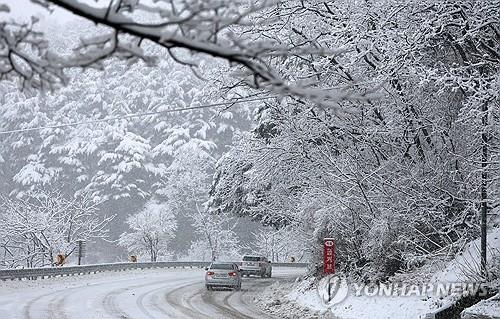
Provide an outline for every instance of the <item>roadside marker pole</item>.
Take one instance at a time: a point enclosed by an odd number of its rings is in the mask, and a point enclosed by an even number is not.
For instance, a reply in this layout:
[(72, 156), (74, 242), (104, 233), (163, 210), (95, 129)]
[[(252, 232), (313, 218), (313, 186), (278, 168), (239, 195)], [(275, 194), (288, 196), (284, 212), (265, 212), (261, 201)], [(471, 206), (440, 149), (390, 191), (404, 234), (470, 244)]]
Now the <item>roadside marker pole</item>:
[[(323, 243), (323, 255), (324, 259), (323, 266), (323, 271), (325, 275), (334, 274), (335, 272), (335, 240), (332, 238), (324, 238)], [(327, 288), (328, 292), (328, 301), (331, 301), (332, 298), (331, 293), (331, 283), (329, 279)]]

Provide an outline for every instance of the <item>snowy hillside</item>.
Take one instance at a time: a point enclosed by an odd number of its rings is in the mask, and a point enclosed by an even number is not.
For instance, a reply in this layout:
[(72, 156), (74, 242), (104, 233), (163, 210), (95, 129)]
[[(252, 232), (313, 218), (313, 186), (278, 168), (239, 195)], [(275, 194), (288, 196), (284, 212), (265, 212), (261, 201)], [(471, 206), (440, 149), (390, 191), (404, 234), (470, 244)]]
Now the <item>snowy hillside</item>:
[[(339, 303), (332, 306), (325, 303), (320, 296), (317, 279), (313, 277), (306, 278), (293, 283), (277, 283), (267, 289), (264, 295), (257, 298), (262, 307), (284, 318), (315, 318), (319, 315), (323, 318), (349, 319), (392, 318), (410, 319), (425, 318), (426, 314), (445, 308), (459, 298), (459, 294), (450, 293), (436, 295), (436, 291), (430, 291), (425, 294), (418, 295), (388, 296), (378, 294), (374, 296), (357, 295), (355, 283), (349, 283), (349, 295)], [(428, 271), (428, 267), (417, 271), (404, 278), (415, 278), (415, 282), (404, 282), (407, 284), (420, 283), (419, 275), (430, 279), (429, 284), (469, 282), (477, 281), (480, 273), (477, 263), (479, 250), (478, 251), (479, 238), (466, 245), (463, 251), (459, 253), (450, 261), (440, 265), (443, 269), (433, 274), (421, 273)], [(488, 233), (489, 251), (488, 258), (493, 280), (488, 286), (492, 287), (498, 287), (500, 275), (500, 228), (495, 228)], [(490, 309), (483, 303), (474, 310), (486, 313), (495, 311)]]

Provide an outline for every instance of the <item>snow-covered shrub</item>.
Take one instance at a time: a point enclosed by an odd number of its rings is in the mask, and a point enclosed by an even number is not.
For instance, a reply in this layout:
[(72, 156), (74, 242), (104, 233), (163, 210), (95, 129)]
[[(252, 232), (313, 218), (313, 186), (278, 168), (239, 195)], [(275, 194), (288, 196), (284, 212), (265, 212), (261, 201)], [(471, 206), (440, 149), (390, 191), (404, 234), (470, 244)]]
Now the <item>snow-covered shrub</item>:
[(28, 192), (21, 198), (0, 197), (0, 251), (1, 255), (0, 262), (0, 267), (30, 267), (53, 266), (56, 261), (56, 256), (60, 254), (66, 257), (67, 261), (75, 261), (78, 248), (78, 241), (88, 242), (100, 238), (107, 238), (109, 222), (113, 219), (113, 216), (99, 216), (99, 202), (94, 200), (89, 196), (69, 198), (58, 192), (39, 191)]
[(170, 257), (173, 253), (168, 250), (168, 244), (174, 237), (177, 226), (176, 218), (174, 213), (168, 205), (151, 200), (144, 207), (141, 211), (128, 217), (126, 222), (131, 230), (123, 233), (119, 239), (119, 245), (125, 247), (131, 255), (145, 256), (149, 257), (150, 262), (159, 261)]

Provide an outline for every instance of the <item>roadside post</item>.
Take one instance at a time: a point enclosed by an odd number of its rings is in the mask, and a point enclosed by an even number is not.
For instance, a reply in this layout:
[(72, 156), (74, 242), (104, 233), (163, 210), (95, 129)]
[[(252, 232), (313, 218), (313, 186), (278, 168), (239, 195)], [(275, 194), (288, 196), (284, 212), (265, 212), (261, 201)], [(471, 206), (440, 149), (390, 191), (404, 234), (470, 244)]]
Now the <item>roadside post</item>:
[[(323, 271), (325, 275), (328, 275), (335, 274), (335, 240), (332, 238), (324, 238), (323, 243), (323, 255), (324, 259), (323, 266)], [(328, 296), (330, 302), (332, 297), (331, 294), (331, 282), (329, 279), (327, 288), (328, 290)]]
[(81, 265), (82, 259), (86, 254), (86, 242), (82, 240), (77, 240), (78, 248), (78, 265)]

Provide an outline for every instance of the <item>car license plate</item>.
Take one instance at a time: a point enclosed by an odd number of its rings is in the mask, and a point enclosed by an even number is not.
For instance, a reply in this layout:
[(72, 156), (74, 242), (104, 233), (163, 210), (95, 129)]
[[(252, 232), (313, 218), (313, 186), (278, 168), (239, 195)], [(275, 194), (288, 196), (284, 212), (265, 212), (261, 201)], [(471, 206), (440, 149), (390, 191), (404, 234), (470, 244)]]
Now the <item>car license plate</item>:
[(224, 274), (216, 274), (215, 273), (214, 278), (225, 278), (229, 276), (225, 274)]

